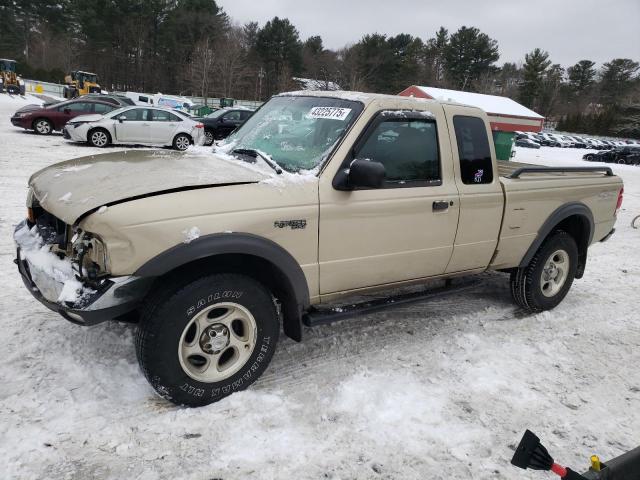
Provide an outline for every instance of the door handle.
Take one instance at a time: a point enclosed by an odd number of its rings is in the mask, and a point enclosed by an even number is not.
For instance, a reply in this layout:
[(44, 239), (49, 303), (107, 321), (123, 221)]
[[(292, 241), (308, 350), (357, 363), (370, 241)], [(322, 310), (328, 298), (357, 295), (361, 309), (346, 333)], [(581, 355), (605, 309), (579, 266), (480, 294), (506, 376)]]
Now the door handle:
[(150, 124), (148, 123), (143, 123), (142, 126), (150, 126)]
[(449, 201), (434, 201), (432, 205), (432, 210), (435, 211), (443, 211), (448, 210), (449, 205)]

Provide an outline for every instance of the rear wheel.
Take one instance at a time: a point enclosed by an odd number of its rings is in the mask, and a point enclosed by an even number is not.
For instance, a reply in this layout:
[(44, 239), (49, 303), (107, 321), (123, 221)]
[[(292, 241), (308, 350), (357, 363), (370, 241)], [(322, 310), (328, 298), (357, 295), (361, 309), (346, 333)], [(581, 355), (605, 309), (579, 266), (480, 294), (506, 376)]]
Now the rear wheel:
[(215, 139), (214, 140), (214, 135), (213, 131), (209, 129), (205, 129), (205, 139), (204, 144), (205, 146), (209, 146), (212, 145)]
[(158, 394), (175, 403), (194, 407), (209, 404), (247, 387), (259, 377), (267, 367), (274, 353), (279, 333), (279, 319), (271, 294), (261, 284), (246, 276), (234, 274), (216, 274), (185, 282), (179, 282), (161, 288), (145, 302), (136, 338), (137, 358), (146, 377)]
[(510, 279), (512, 296), (518, 305), (532, 312), (538, 312), (554, 308), (564, 299), (570, 288), (576, 273), (578, 260), (578, 250), (574, 239), (567, 233), (563, 231), (557, 231), (549, 236), (535, 254), (528, 266), (518, 269), (511, 273)]
[(41, 118), (34, 121), (33, 126), (34, 131), (39, 134), (44, 135), (48, 135), (53, 131), (53, 127), (52, 123), (48, 120), (43, 118)]
[(191, 140), (189, 136), (185, 134), (178, 134), (174, 139), (173, 143), (173, 147), (177, 150), (182, 151), (186, 150), (190, 145), (191, 144)]
[(586, 156), (586, 160), (589, 161), (593, 161), (594, 159), (594, 155), (592, 154), (587, 154)]
[(105, 129), (99, 128), (93, 130), (89, 132), (88, 137), (88, 143), (94, 147), (103, 148), (107, 146), (111, 143), (111, 138), (108, 132)]

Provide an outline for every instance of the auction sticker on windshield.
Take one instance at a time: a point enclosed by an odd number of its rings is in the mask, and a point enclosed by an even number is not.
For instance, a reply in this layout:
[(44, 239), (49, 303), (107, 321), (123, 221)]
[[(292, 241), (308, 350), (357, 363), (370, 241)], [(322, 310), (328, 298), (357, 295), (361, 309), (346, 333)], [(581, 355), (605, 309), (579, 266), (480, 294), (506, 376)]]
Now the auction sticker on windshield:
[(330, 107), (313, 107), (310, 111), (308, 115), (309, 118), (320, 119), (332, 119), (337, 120), (344, 121), (351, 111), (352, 109), (348, 108)]

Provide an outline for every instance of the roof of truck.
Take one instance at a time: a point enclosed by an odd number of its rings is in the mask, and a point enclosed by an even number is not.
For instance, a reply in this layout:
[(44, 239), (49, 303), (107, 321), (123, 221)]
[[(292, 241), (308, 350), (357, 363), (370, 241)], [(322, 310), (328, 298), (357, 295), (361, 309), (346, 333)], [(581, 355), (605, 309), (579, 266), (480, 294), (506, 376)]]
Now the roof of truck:
[[(411, 103), (432, 103), (459, 104), (459, 102), (447, 101), (436, 99), (431, 99), (394, 95), (341, 90), (333, 91), (319, 91), (299, 90), (297, 91), (284, 92), (275, 96), (309, 96), (335, 98), (353, 101), (359, 101), (365, 103), (369, 103), (377, 99), (384, 99), (396, 102)], [(460, 104), (467, 106), (478, 108), (473, 105)]]

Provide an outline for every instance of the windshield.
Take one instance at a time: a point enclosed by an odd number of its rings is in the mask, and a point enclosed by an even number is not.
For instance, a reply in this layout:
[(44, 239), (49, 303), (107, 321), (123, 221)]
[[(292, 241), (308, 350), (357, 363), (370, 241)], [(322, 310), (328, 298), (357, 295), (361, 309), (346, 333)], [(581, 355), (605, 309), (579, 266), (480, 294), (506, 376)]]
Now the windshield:
[(363, 109), (362, 103), (334, 98), (294, 96), (279, 96), (271, 99), (252, 116), (221, 145), (224, 150), (241, 149), (249, 149), (257, 151), (268, 156), (281, 167), (290, 172), (313, 169), (323, 162)]

